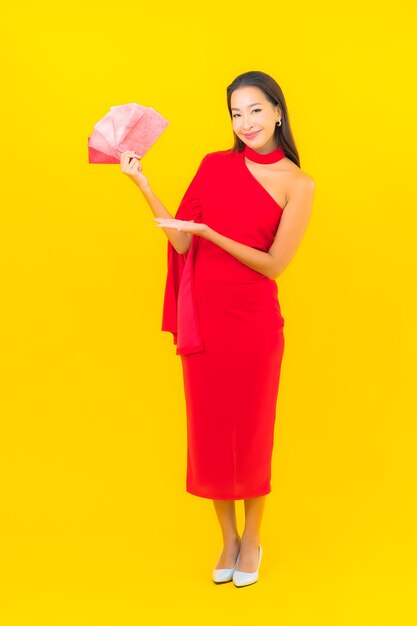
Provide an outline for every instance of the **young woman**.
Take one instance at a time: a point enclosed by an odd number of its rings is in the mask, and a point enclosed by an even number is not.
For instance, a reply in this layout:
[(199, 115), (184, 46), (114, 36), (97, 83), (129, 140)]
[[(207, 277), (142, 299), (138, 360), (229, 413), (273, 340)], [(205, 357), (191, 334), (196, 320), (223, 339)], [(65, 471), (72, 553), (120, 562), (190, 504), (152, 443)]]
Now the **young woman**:
[[(271, 467), (278, 388), (284, 348), (284, 319), (281, 314), (276, 281), (291, 261), (302, 239), (311, 214), (314, 191), (314, 180), (301, 169), (282, 90), (272, 77), (260, 71), (250, 71), (236, 77), (227, 89), (227, 102), (234, 135), (234, 148), (209, 153), (204, 156), (173, 218), (153, 192), (141, 166), (140, 155), (131, 150), (121, 155), (121, 169), (141, 190), (158, 223), (168, 237), (168, 267), (164, 303), (162, 330), (172, 332), (177, 354), (181, 355), (187, 414), (187, 438), (188, 442), (186, 490), (191, 494), (212, 499), (223, 536), (223, 550), (211, 575), (215, 583), (233, 581), (236, 586), (247, 586), (257, 581), (262, 552), (260, 529), (266, 496), (271, 490)], [(235, 499), (245, 502), (245, 529), (240, 538), (236, 525)]]

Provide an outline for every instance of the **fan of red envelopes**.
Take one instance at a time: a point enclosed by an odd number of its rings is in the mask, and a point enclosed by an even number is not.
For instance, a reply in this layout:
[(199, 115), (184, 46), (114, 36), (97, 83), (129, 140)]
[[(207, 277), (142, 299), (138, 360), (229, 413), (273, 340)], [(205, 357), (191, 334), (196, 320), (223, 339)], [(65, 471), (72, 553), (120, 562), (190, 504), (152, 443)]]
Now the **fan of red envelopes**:
[(120, 156), (124, 151), (133, 150), (142, 156), (146, 153), (170, 123), (152, 107), (147, 107), (134, 103), (112, 106), (107, 114), (94, 125), (94, 129), (88, 140), (88, 163), (103, 163), (120, 164)]

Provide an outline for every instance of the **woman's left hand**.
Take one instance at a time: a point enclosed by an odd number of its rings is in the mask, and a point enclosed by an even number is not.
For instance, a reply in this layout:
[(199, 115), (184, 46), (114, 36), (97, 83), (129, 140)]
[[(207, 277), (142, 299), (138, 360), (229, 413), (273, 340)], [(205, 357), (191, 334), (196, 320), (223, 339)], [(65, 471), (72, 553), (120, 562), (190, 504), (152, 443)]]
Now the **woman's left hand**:
[(156, 226), (167, 228), (173, 228), (196, 235), (202, 236), (208, 232), (208, 225), (201, 223), (195, 223), (192, 219), (191, 221), (183, 220), (172, 218), (164, 218), (158, 217), (153, 219), (157, 222)]

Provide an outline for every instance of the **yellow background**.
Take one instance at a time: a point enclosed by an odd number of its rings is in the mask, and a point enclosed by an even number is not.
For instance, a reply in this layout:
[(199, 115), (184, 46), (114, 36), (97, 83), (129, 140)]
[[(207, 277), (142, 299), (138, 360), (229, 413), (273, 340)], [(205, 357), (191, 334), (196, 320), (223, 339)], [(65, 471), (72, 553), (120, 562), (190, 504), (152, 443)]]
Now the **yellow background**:
[[(416, 561), (416, 266), (415, 53), (416, 5), (410, 1), (354, 2), (344, 5), (315, 2), (109, 2), (21, 2), (3, 9), (1, 30), (2, 100), (1, 316), (1, 617), (4, 624), (58, 625), (209, 624), (410, 624), (415, 622)], [(170, 334), (160, 331), (166, 268), (166, 239), (140, 192), (116, 166), (87, 164), (87, 141), (95, 123), (114, 105), (135, 102), (154, 107), (171, 122), (142, 162), (155, 193), (173, 214), (203, 155), (232, 146), (232, 133), (226, 105), (226, 87), (238, 73), (256, 69), (272, 74), (284, 91), (302, 167), (317, 183), (311, 222), (297, 254), (278, 282), (286, 342), (278, 403), (271, 493), (267, 499), (261, 537), (264, 551), (259, 583), (243, 590), (211, 583), (211, 571), (221, 550), (221, 537), (212, 502), (185, 493), (186, 437), (181, 365)], [(243, 501), (238, 502), (239, 531), (243, 529)]]

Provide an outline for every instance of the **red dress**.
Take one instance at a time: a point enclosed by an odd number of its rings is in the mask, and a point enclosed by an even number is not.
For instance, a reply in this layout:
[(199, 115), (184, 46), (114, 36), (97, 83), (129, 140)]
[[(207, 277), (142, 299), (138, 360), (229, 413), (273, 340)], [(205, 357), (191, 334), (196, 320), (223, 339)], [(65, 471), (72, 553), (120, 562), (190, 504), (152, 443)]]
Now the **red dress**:
[[(177, 353), (181, 356), (187, 416), (187, 460), (186, 491), (200, 497), (223, 500), (231, 500), (263, 496), (271, 491), (271, 463), (274, 438), (274, 427), (281, 366), (284, 348), (284, 319), (281, 314), (276, 281), (247, 266), (217, 245), (195, 234), (188, 252), (179, 254), (168, 240), (168, 267), (164, 301), (162, 330), (172, 332)], [(245, 155), (254, 160), (252, 151), (246, 145), (244, 151), (225, 150), (209, 153), (204, 157), (175, 214), (175, 218), (204, 223), (219, 233), (249, 246), (267, 252), (274, 241), (283, 210), (250, 171), (245, 163)], [(273, 152), (275, 162), (286, 155), (281, 147)]]

